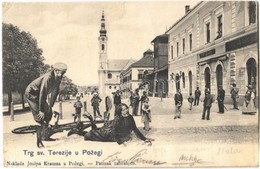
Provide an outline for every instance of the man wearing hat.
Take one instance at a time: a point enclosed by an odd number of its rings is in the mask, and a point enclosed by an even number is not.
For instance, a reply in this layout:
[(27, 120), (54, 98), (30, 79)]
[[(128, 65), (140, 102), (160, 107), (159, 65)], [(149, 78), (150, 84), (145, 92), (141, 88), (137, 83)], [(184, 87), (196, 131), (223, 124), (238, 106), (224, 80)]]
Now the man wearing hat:
[[(40, 146), (44, 147), (44, 146), (41, 141), (42, 137), (42, 131), (46, 128), (47, 128), (50, 121), (52, 117), (52, 108), (54, 105), (57, 98), (59, 92), (59, 88), (62, 78), (65, 73), (67, 69), (67, 65), (63, 63), (57, 63), (53, 65), (53, 69), (50, 71), (31, 82), (27, 87), (25, 91), (25, 96), (33, 115), (35, 121), (42, 125), (41, 126), (41, 127), (37, 129), (37, 146), (40, 147)], [(47, 102), (47, 97), (50, 93), (52, 95), (51, 96), (49, 104)], [(42, 138), (46, 141), (54, 140), (53, 139), (47, 138)]]
[(218, 94), (217, 99), (218, 103), (219, 113), (224, 113), (224, 104), (225, 94), (225, 90), (221, 87), (223, 86), (219, 86)]
[(116, 110), (116, 108), (120, 103), (121, 105), (121, 97), (120, 92), (121, 91), (117, 90), (114, 96), (114, 105)]
[(179, 89), (178, 88), (177, 92), (174, 97), (175, 103), (175, 114), (174, 119), (179, 118), (180, 120), (181, 116), (181, 109), (183, 101), (183, 97), (181, 93), (181, 90)]
[(234, 109), (238, 109), (238, 101), (239, 95), (238, 97), (239, 90), (236, 86), (235, 82), (234, 84), (233, 82), (231, 91), (230, 94), (231, 92), (231, 97), (233, 101), (233, 107)]
[(99, 96), (97, 92), (95, 92), (94, 91), (93, 96), (91, 100), (91, 104), (93, 108), (94, 118), (95, 120), (97, 116), (96, 113), (98, 113), (98, 115), (101, 119), (102, 115), (100, 114), (99, 105), (99, 104), (102, 100)]

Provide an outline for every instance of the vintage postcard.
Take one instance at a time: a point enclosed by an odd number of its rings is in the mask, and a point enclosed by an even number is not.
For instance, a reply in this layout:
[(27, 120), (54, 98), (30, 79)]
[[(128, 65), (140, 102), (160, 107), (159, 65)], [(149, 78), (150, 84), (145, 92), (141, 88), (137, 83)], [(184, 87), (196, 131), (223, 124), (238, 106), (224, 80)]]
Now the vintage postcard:
[(17, 2), (7, 1), (2, 3), (2, 79), (3, 167), (8, 168), (145, 168), (238, 167), (259, 167), (259, 162), (259, 53), (259, 5), (257, 1), (79, 1)]

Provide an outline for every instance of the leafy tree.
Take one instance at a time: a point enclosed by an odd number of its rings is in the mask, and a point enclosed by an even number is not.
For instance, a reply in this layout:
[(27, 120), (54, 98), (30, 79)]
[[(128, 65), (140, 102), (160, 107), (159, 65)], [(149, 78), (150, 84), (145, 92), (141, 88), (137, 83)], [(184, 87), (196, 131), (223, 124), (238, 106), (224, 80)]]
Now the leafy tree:
[(74, 95), (78, 92), (77, 87), (74, 83), (73, 85), (71, 78), (70, 80), (67, 76), (64, 76), (62, 80), (60, 85), (60, 89), (59, 93), (60, 97), (59, 99), (61, 100), (61, 96), (64, 96), (65, 99), (69, 99), (69, 97), (71, 94)]
[(38, 48), (37, 41), (30, 33), (22, 31), (16, 26), (14, 26), (11, 24), (7, 24), (3, 23), (2, 29), (3, 29), (2, 33), (3, 39), (3, 49), (2, 53), (3, 59), (3, 91), (8, 93), (9, 110), (10, 112), (10, 104), (12, 101), (12, 92), (17, 91), (21, 94), (24, 107), (24, 101), (23, 97), (26, 86), (33, 80), (37, 78), (40, 74), (46, 67), (43, 62), (44, 58), (42, 55), (42, 49)]

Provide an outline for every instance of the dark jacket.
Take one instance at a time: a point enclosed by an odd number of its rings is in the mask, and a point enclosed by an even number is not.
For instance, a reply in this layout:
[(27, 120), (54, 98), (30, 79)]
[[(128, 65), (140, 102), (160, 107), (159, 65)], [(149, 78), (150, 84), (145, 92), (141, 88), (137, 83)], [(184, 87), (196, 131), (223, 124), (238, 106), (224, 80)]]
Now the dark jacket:
[(30, 100), (36, 103), (38, 102), (39, 106), (39, 109), (41, 109), (43, 104), (46, 102), (48, 94), (51, 94), (51, 97), (49, 105), (52, 108), (57, 98), (59, 92), (59, 88), (61, 81), (61, 79), (56, 79), (54, 74), (54, 70), (51, 71), (41, 76), (30, 83), (27, 87), (25, 91), (25, 96)]
[(198, 89), (196, 89), (194, 93), (195, 97), (200, 97), (201, 93), (202, 92)]
[(99, 103), (103, 100), (98, 96), (93, 96), (93, 98), (91, 100), (91, 105), (94, 106), (99, 106)]
[(218, 98), (217, 96), (218, 101), (223, 102), (225, 98), (225, 90), (223, 89), (219, 89), (218, 94)]
[(117, 94), (115, 94), (114, 97), (114, 104), (120, 104), (121, 102), (121, 95)]
[(211, 107), (213, 100), (212, 96), (210, 94), (206, 94), (204, 100), (204, 107)]
[(176, 106), (179, 102), (181, 105), (183, 101), (183, 97), (181, 93), (176, 93), (174, 97), (175, 103)]

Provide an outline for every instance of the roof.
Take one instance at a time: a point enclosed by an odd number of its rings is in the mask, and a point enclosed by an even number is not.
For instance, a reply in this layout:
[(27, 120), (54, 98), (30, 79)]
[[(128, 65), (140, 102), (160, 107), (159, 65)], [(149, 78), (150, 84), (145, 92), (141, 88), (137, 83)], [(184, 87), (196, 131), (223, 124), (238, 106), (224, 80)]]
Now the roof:
[(148, 50), (143, 53), (152, 53), (154, 52), (150, 49), (148, 49)]
[(129, 62), (124, 66), (122, 70), (124, 70), (128, 69), (129, 65), (130, 66), (138, 60), (136, 60), (131, 59), (127, 61)]
[(198, 3), (191, 9), (186, 13), (184, 13), (186, 14), (182, 17), (169, 28), (165, 33), (167, 33), (175, 26), (182, 20), (187, 16), (189, 15), (187, 14), (189, 14), (194, 10), (201, 4), (204, 2), (202, 1), (201, 1)]
[(147, 56), (145, 57), (144, 57), (139, 60), (131, 65), (131, 67), (153, 67), (154, 65), (154, 57), (152, 56)]
[(122, 71), (126, 66), (129, 62), (130, 59), (111, 59), (109, 60), (108, 61), (108, 70)]
[(168, 36), (170, 35), (164, 34), (157, 36), (153, 39), (151, 43), (156, 43), (154, 42), (159, 41), (161, 43), (168, 43)]

